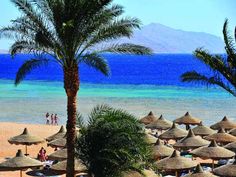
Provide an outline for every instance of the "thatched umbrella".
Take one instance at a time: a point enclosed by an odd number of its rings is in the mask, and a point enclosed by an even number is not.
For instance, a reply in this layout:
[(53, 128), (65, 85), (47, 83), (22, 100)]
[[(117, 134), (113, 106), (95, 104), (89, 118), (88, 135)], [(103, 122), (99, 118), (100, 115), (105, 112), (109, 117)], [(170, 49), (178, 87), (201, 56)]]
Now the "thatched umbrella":
[(195, 135), (198, 135), (204, 137), (202, 136), (207, 136), (215, 133), (216, 132), (212, 129), (208, 127), (203, 125), (201, 121), (200, 125), (199, 125), (196, 127), (195, 127), (192, 129)]
[(233, 164), (230, 164), (224, 165), (214, 169), (213, 172), (215, 174), (219, 176), (230, 177), (236, 177), (236, 159)]
[(224, 144), (230, 143), (236, 141), (236, 137), (225, 132), (224, 129), (221, 128), (218, 132), (211, 135), (209, 135), (205, 137), (204, 138), (211, 141), (211, 140), (215, 140), (217, 142)]
[(154, 115), (152, 111), (148, 114), (148, 115), (140, 119), (140, 122), (146, 125), (151, 123), (157, 120), (157, 119)]
[(157, 138), (152, 135), (148, 134), (146, 134), (146, 139), (149, 144), (155, 144), (157, 140)]
[(165, 132), (160, 135), (159, 138), (162, 139), (168, 140), (172, 139), (175, 140), (182, 139), (184, 137), (188, 134), (188, 132), (184, 130), (177, 127), (175, 123), (173, 123), (172, 127)]
[(25, 128), (22, 134), (19, 135), (11, 138), (7, 141), (11, 144), (21, 145), (25, 145), (26, 156), (27, 154), (28, 156), (27, 151), (27, 146), (35, 144), (39, 144), (44, 142), (45, 140), (42, 138), (32, 135), (29, 133), (27, 128)]
[(62, 138), (66, 135), (66, 131), (64, 127), (65, 126), (61, 126), (60, 130), (55, 134), (53, 134), (53, 135), (46, 138), (46, 141), (50, 142), (51, 141)]
[(168, 157), (173, 154), (174, 150), (173, 148), (167, 146), (162, 143), (161, 142), (159, 138), (155, 144), (152, 149), (153, 149), (153, 158), (156, 160), (158, 160), (162, 158)]
[(236, 128), (233, 129), (228, 133), (234, 136), (236, 136)]
[(123, 177), (144, 177), (144, 175), (147, 177), (159, 177), (159, 175), (157, 175), (154, 171), (150, 170), (146, 170), (146, 169), (142, 171), (143, 175), (138, 172), (134, 171), (131, 171), (123, 173)]
[(203, 159), (212, 159), (212, 168), (214, 168), (214, 160), (227, 159), (228, 159), (232, 158), (235, 154), (235, 153), (223, 147), (221, 147), (217, 145), (215, 140), (214, 140), (212, 141), (211, 141), (210, 145), (205, 147), (201, 147), (196, 149), (192, 151), (191, 152), (192, 155), (198, 157), (202, 158)]
[[(63, 160), (65, 161), (58, 162), (57, 164), (52, 165), (51, 169), (54, 171), (55, 171), (59, 172), (64, 173), (66, 172), (67, 160)], [(86, 167), (81, 161), (82, 160), (76, 159), (75, 160), (75, 165), (74, 167), (75, 173), (80, 173), (87, 172), (87, 168)]]
[(216, 124), (211, 125), (210, 128), (215, 129), (213, 130), (218, 130), (222, 128), (226, 130), (230, 130), (236, 128), (236, 123), (235, 123), (231, 121), (225, 116), (221, 121), (216, 123)]
[(195, 136), (195, 135), (192, 130), (193, 129), (189, 129), (188, 135), (184, 138), (177, 142), (173, 145), (175, 148), (186, 149), (194, 149), (204, 146), (208, 145), (211, 143), (208, 141), (203, 139), (199, 136)]
[(48, 159), (51, 160), (56, 160), (61, 161), (67, 159), (67, 149), (65, 148), (66, 149), (61, 149), (56, 151), (49, 155), (48, 154)]
[(176, 172), (176, 176), (178, 176), (178, 172), (184, 170), (186, 170), (194, 168), (196, 165), (197, 167), (197, 162), (191, 160), (191, 159), (180, 156), (180, 154), (175, 150), (171, 156), (163, 159), (155, 163), (157, 169), (167, 171), (174, 171)]
[(163, 130), (167, 130), (167, 129), (171, 128), (172, 124), (172, 122), (168, 120), (167, 120), (161, 115), (158, 119), (147, 125), (146, 124), (146, 128), (151, 129)]
[(199, 163), (193, 173), (185, 175), (184, 177), (216, 177), (216, 176), (209, 172), (204, 172), (200, 164)]
[(199, 125), (201, 122), (201, 120), (197, 118), (193, 117), (189, 114), (189, 113), (188, 111), (185, 115), (173, 121), (176, 123), (181, 125), (182, 124), (186, 125), (186, 126), (187, 131), (190, 127), (190, 125)]
[(230, 143), (224, 146), (224, 148), (228, 149), (236, 153), (236, 142), (231, 142), (233, 143)]
[(48, 142), (47, 145), (54, 148), (62, 148), (66, 147), (66, 135), (62, 138), (58, 139)]
[(29, 169), (27, 168), (40, 167), (44, 165), (39, 161), (31, 158), (24, 155), (23, 154), (21, 150), (18, 150), (15, 157), (5, 161), (1, 163), (0, 164), (0, 171), (16, 171), (20, 170), (20, 177), (22, 177), (22, 170)]

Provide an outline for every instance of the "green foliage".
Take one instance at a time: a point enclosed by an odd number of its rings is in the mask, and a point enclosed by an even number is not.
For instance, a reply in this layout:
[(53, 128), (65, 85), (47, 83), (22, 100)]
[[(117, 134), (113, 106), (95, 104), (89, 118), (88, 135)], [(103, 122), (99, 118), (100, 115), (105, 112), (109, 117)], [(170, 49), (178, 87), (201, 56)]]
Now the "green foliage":
[(181, 78), (183, 82), (196, 83), (204, 84), (208, 86), (211, 85), (217, 85), (224, 89), (234, 96), (236, 96), (236, 50), (235, 46), (236, 34), (236, 30), (234, 35), (235, 39), (229, 35), (228, 28), (228, 20), (226, 20), (224, 24), (223, 31), (224, 40), (225, 44), (226, 56), (222, 55), (211, 55), (208, 51), (201, 48), (197, 49), (194, 53), (194, 54), (197, 58), (198, 59), (209, 67), (213, 74), (209, 76), (201, 73), (199, 73), (196, 71), (192, 71), (184, 73), (181, 77)]
[[(20, 17), (12, 21), (11, 25), (0, 29), (0, 38), (3, 37), (12, 39), (15, 41), (11, 47), (10, 52), (13, 56), (18, 53), (32, 53), (37, 54), (34, 59), (41, 60), (37, 56), (40, 54), (45, 54), (46, 59), (50, 61), (55, 61), (64, 68), (70, 68), (81, 63), (84, 63), (96, 69), (105, 75), (109, 75), (109, 68), (105, 58), (101, 56), (102, 53), (107, 52), (117, 53), (136, 54), (142, 55), (151, 53), (150, 49), (139, 45), (129, 44), (112, 43), (111, 40), (116, 40), (122, 37), (131, 37), (134, 29), (140, 27), (140, 22), (137, 18), (121, 17), (124, 11), (122, 6), (113, 4), (113, 0), (29, 0), (11, 0), (21, 13)], [(18, 84), (34, 67), (28, 67), (22, 66), (17, 74), (17, 78), (22, 78), (15, 81)], [(26, 67), (27, 72), (23, 72)]]
[(87, 125), (80, 123), (81, 127), (81, 135), (78, 141), (78, 145), (77, 150), (78, 156), (85, 164), (87, 166), (90, 173), (95, 175), (95, 177), (118, 177), (122, 176), (122, 172), (132, 170), (141, 171), (142, 169), (150, 159), (150, 148), (146, 141), (145, 133), (141, 125), (134, 116), (122, 110), (118, 110), (105, 105), (101, 105), (103, 106), (98, 106), (93, 109), (89, 116), (89, 120)]

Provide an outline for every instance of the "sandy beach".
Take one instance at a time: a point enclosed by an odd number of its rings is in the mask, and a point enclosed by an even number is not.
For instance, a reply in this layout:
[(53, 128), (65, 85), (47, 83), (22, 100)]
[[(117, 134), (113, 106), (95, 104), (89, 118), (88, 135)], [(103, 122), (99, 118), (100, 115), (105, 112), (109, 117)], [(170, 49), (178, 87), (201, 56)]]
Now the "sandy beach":
[[(28, 128), (29, 132), (40, 137), (45, 138), (55, 133), (59, 130), (60, 126), (40, 125), (39, 123), (38, 125), (32, 124), (25, 124), (11, 123), (3, 122), (5, 123), (0, 123), (0, 162), (4, 161), (6, 159), (4, 158), (14, 157), (18, 149), (22, 149), (24, 153), (25, 149), (25, 146), (19, 145), (11, 145), (11, 144), (7, 142), (10, 137), (18, 135), (22, 133), (24, 128)], [(36, 158), (37, 154), (41, 147), (42, 147), (46, 148), (47, 154), (53, 153), (54, 149), (50, 147), (47, 147), (46, 143), (42, 144), (29, 146), (28, 148), (28, 152), (32, 158)], [(15, 171), (17, 172), (0, 172), (0, 177), (15, 177), (19, 176), (19, 171)], [(25, 175), (25, 171), (22, 176), (27, 176), (29, 175)]]

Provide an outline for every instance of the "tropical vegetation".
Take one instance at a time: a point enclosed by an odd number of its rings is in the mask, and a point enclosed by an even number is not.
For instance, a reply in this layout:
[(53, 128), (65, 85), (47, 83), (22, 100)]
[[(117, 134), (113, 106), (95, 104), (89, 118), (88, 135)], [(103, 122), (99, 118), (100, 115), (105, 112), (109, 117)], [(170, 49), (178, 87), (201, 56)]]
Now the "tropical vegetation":
[(236, 49), (235, 45), (236, 37), (236, 31), (235, 29), (234, 36), (235, 37), (233, 37), (229, 35), (228, 24), (228, 20), (226, 20), (223, 27), (223, 34), (224, 38), (226, 55), (215, 54), (215, 55), (210, 54), (208, 51), (202, 48), (196, 49), (194, 53), (197, 59), (204, 63), (212, 72), (212, 75), (196, 72), (198, 71), (190, 71), (185, 73), (181, 76), (182, 82), (197, 83), (204, 84), (208, 86), (213, 85), (217, 85), (219, 86), (234, 96), (236, 96)]
[(77, 95), (80, 85), (80, 76), (79, 72), (81, 63), (84, 63), (105, 75), (109, 75), (109, 67), (107, 62), (102, 54), (111, 52), (115, 53), (136, 54), (140, 55), (152, 53), (149, 49), (145, 47), (133, 44), (114, 42), (121, 37), (131, 37), (134, 28), (140, 28), (140, 21), (135, 18), (121, 16), (124, 11), (122, 6), (113, 4), (113, 0), (22, 0), (10, 0), (18, 8), (21, 13), (20, 17), (13, 20), (10, 26), (5, 27), (0, 30), (0, 37), (13, 39), (14, 41), (10, 48), (11, 55), (14, 56), (18, 53), (31, 53), (32, 58), (24, 62), (17, 72), (15, 83), (17, 86), (33, 69), (53, 63), (60, 66), (63, 71), (64, 77), (64, 87), (67, 97), (67, 144), (68, 148), (67, 177), (74, 177), (74, 172), (75, 132), (77, 106)]
[(140, 172), (143, 168), (148, 166), (150, 161), (150, 145), (148, 145), (145, 132), (142, 126), (134, 116), (130, 114), (125, 111), (119, 109), (115, 109), (105, 105), (101, 105), (103, 106), (98, 106), (93, 109), (89, 116), (88, 124), (83, 123), (82, 119), (80, 117), (80, 131), (81, 135), (78, 140), (77, 149), (77, 153), (78, 157), (82, 160), (87, 167), (90, 174), (90, 176), (99, 177), (121, 177), (124, 172), (133, 170)]

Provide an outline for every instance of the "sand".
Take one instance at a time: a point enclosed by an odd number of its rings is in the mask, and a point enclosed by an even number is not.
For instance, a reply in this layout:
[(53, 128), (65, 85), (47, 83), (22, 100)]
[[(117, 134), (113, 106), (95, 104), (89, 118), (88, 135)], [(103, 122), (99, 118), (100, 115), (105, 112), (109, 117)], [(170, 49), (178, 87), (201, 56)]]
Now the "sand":
[[(23, 152), (25, 152), (25, 146), (19, 145), (11, 145), (11, 144), (7, 142), (10, 137), (18, 135), (22, 133), (24, 128), (27, 127), (30, 133), (36, 135), (40, 137), (45, 138), (55, 133), (59, 130), (60, 126), (42, 125), (36, 125), (12, 123), (0, 123), (0, 162), (4, 161), (6, 157), (14, 157), (18, 149), (22, 149)], [(42, 147), (46, 148), (47, 154), (53, 153), (54, 149), (50, 147), (47, 147), (46, 143), (43, 143), (43, 144), (28, 146), (28, 152), (32, 158), (36, 158), (39, 150)], [(15, 171), (17, 172), (0, 172), (0, 177), (17, 177), (20, 175), (19, 171)], [(24, 171), (23, 176), (27, 176)]]

